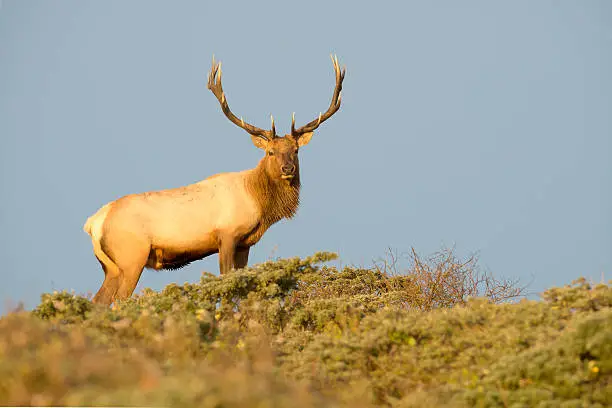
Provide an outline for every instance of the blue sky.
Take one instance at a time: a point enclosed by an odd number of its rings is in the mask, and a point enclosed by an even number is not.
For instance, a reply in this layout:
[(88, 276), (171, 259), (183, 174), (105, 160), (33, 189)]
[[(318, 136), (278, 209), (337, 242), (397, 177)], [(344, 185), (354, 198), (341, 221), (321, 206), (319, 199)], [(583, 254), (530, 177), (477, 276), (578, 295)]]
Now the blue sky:
[[(123, 195), (189, 184), (219, 172), (242, 170), (256, 165), (261, 156), (246, 133), (226, 120), (205, 82), (212, 54), (223, 62), (225, 90), (233, 110), (258, 127), (267, 127), (272, 112), (279, 131), (288, 132), (293, 110), (299, 126), (327, 108), (335, 80), (329, 55), (333, 51), (347, 68), (341, 111), (318, 129), (311, 143), (301, 151), (302, 203), (297, 218), (274, 225), (251, 252), (251, 264), (275, 257), (306, 256), (320, 249), (340, 252), (342, 264), (369, 265), (390, 247), (402, 253), (413, 247), (422, 255), (453, 245), (460, 257), (478, 251), (481, 265), (498, 276), (519, 277), (535, 292), (581, 277), (612, 279), (612, 1), (505, 1), (301, 2), (105, 1), (67, 0), (61, 1), (3, 0), (0, 7), (0, 148), (1, 176), (0, 249), (1, 267), (0, 308), (20, 300), (32, 308), (42, 292), (63, 289), (95, 293), (104, 278), (82, 225), (100, 206)], [(145, 271), (138, 286), (159, 289), (171, 282), (197, 281), (202, 270), (218, 273), (216, 254), (179, 271)]]

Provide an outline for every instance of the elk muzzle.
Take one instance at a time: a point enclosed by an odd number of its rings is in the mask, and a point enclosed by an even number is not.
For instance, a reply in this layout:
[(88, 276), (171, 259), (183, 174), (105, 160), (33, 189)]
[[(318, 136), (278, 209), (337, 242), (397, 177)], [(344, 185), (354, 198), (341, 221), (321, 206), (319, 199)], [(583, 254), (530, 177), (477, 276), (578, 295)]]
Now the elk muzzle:
[(293, 164), (285, 164), (281, 166), (281, 178), (284, 179), (291, 179), (295, 176), (296, 166)]

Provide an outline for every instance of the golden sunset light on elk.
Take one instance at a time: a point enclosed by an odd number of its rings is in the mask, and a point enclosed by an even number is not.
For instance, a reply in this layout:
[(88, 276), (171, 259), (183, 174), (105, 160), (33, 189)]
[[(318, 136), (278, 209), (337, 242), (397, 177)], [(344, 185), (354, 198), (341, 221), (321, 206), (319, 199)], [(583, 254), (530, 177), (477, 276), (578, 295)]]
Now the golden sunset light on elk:
[(282, 219), (293, 217), (299, 205), (300, 179), (298, 154), (299, 148), (308, 144), (317, 127), (339, 110), (345, 69), (340, 69), (337, 58), (332, 56), (336, 82), (329, 108), (312, 121), (296, 129), (294, 115), (292, 119), (291, 133), (281, 137), (277, 135), (273, 117), (270, 131), (251, 125), (231, 112), (221, 82), (222, 74), (221, 63), (213, 60), (208, 79), (208, 87), (219, 101), (223, 112), (229, 120), (249, 133), (253, 144), (264, 151), (265, 155), (255, 168), (237, 172), (217, 174), (194, 184), (165, 190), (128, 195), (105, 205), (86, 221), (84, 229), (92, 238), (93, 250), (105, 273), (103, 284), (93, 299), (97, 303), (108, 305), (117, 299), (124, 299), (131, 296), (145, 267), (155, 269), (176, 269), (218, 252), (220, 274), (246, 267), (250, 248), (258, 242), (270, 226)]

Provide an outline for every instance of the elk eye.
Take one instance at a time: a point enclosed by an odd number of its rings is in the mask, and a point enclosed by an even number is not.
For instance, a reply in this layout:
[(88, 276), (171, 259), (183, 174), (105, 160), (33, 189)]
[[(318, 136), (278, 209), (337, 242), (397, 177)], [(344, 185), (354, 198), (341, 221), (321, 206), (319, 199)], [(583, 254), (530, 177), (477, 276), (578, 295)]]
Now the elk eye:
[(268, 150), (268, 155), (273, 156), (274, 154), (274, 153), (271, 149), (269, 152)]

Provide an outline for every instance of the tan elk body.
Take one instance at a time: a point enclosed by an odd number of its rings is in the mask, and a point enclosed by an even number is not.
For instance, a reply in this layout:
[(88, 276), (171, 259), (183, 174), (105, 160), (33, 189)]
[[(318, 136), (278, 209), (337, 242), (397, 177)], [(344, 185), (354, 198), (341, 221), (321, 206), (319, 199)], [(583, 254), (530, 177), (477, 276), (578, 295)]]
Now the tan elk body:
[(341, 101), (340, 96), (345, 70), (340, 71), (337, 59), (332, 57), (336, 78), (336, 84), (329, 109), (316, 119), (296, 130), (293, 118), (290, 135), (277, 137), (273, 118), (271, 130), (264, 130), (253, 126), (236, 117), (230, 110), (221, 85), (221, 66), (213, 61), (213, 66), (208, 78), (208, 87), (218, 99), (222, 109), (228, 119), (248, 132), (255, 146), (267, 152), (255, 168), (238, 172), (218, 174), (197, 183), (173, 189), (129, 195), (105, 205), (86, 221), (84, 229), (92, 238), (94, 254), (101, 264), (105, 274), (104, 282), (94, 298), (94, 302), (105, 304), (131, 296), (145, 267), (156, 269), (176, 269), (215, 253), (219, 253), (219, 266), (221, 274), (247, 265), (249, 248), (258, 242), (271, 225), (284, 218), (292, 218), (299, 205), (300, 180), (298, 150), (309, 142), (315, 129), (339, 109)]

